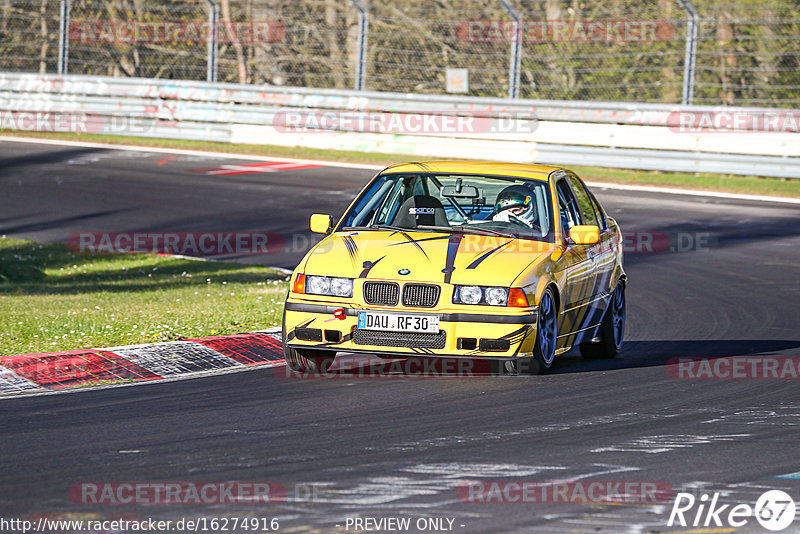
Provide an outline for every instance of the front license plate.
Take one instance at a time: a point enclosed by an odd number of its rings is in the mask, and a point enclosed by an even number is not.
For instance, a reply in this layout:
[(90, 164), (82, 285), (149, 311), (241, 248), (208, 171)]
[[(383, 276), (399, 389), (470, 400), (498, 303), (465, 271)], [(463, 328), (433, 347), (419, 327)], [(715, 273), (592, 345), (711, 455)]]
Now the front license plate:
[(368, 330), (393, 331), (404, 332), (435, 333), (439, 333), (439, 316), (435, 315), (426, 315), (406, 314), (360, 311), (358, 317), (358, 328)]

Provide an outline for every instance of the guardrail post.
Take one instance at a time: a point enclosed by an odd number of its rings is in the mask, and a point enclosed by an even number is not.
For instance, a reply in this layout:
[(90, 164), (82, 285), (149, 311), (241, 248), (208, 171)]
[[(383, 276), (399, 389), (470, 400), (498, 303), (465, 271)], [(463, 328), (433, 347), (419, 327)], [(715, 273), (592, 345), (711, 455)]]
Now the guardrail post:
[(68, 39), (70, 11), (70, 0), (60, 0), (59, 38), (57, 73), (62, 75), (67, 74), (68, 68), (68, 49), (69, 43)]
[(218, 60), (219, 6), (216, 0), (205, 0), (209, 7), (209, 29), (210, 33), (207, 48), (207, 82), (217, 82)]
[(514, 21), (514, 36), (511, 43), (509, 73), (509, 86), (508, 97), (514, 99), (519, 97), (522, 34), (522, 21), (520, 15), (508, 0), (499, 0), (500, 4), (506, 12)]
[(369, 14), (367, 9), (360, 0), (351, 0), (352, 4), (358, 12), (358, 44), (357, 61), (355, 77), (355, 90), (364, 91), (366, 72), (368, 28), (369, 20)]
[(678, 2), (687, 14), (688, 20), (686, 39), (682, 100), (682, 104), (687, 105), (692, 105), (695, 82), (696, 51), (696, 47), (698, 36), (698, 13), (690, 0), (678, 0)]

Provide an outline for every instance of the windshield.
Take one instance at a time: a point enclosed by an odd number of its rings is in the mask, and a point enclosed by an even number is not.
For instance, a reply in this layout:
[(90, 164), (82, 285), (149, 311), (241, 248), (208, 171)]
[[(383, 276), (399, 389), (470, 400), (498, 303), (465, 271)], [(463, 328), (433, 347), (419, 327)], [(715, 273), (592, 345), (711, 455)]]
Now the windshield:
[(423, 231), (443, 231), (503, 235), (552, 242), (554, 238), (552, 210), (548, 182), (510, 177), (421, 173), (417, 174), (402, 174), (379, 175), (362, 194), (344, 216), (340, 229), (363, 228), (384, 228)]

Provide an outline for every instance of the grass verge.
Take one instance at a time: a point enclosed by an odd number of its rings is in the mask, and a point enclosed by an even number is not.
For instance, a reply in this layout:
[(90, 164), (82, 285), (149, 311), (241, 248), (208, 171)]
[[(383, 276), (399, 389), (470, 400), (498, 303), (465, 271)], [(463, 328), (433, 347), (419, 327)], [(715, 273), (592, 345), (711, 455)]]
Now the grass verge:
[[(379, 166), (415, 159), (402, 154), (385, 154), (350, 151), (335, 151), (295, 147), (221, 143), (215, 142), (161, 139), (139, 137), (90, 134), (0, 131), (0, 135), (112, 144), (123, 144), (149, 147), (200, 150), (238, 154), (371, 164)], [(683, 188), (688, 189), (800, 198), (800, 179), (793, 179), (701, 173), (684, 173), (603, 168), (587, 166), (570, 167), (587, 181)]]
[(55, 351), (176, 340), (196, 337), (237, 333), (280, 325), (284, 298), (288, 287), (285, 274), (265, 267), (174, 258), (147, 254), (74, 254), (63, 244), (47, 244), (1, 237), (0, 242), (0, 350), (0, 355)]

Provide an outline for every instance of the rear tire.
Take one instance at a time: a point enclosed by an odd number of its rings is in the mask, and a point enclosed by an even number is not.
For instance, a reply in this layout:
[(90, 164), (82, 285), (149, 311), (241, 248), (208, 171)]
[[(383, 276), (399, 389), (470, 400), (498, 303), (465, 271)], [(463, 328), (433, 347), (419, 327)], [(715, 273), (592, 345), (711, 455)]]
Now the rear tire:
[(608, 359), (615, 358), (621, 350), (624, 336), (626, 314), (625, 309), (625, 288), (624, 283), (620, 281), (612, 295), (611, 301), (598, 331), (600, 338), (599, 342), (579, 344), (581, 355), (586, 359)]

